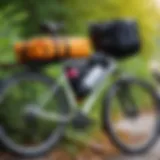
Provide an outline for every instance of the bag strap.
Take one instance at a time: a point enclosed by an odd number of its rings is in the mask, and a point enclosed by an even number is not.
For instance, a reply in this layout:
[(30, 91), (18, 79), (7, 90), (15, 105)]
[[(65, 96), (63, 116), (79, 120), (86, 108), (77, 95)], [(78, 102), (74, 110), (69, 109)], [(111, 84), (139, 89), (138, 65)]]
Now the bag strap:
[(71, 56), (71, 55), (70, 52), (71, 54), (70, 49), (70, 45), (68, 41), (69, 40), (64, 40), (65, 44), (65, 58), (70, 58)]

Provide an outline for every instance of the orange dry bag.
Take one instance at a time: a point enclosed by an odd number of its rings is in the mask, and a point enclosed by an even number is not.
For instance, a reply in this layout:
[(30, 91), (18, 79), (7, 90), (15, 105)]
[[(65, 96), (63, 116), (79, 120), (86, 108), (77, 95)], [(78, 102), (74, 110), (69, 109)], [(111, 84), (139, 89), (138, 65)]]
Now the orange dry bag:
[(82, 58), (89, 57), (91, 53), (91, 48), (92, 48), (89, 40), (85, 38), (73, 38), (75, 37), (71, 38), (46, 38), (35, 38), (24, 42), (16, 43), (15, 47), (15, 51), (19, 61), (23, 63), (31, 61), (47, 61), (59, 59), (72, 58)]

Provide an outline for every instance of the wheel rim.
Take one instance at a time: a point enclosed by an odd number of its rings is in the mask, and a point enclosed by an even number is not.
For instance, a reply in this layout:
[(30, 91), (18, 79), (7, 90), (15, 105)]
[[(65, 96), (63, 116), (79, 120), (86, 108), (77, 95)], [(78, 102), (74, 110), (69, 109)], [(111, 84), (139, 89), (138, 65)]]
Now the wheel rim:
[(130, 117), (123, 112), (117, 97), (117, 94), (120, 89), (123, 89), (118, 86), (115, 88), (111, 97), (109, 111), (108, 116), (109, 114), (109, 122), (111, 130), (112, 133), (117, 142), (122, 146), (129, 149), (130, 150), (138, 150), (143, 148), (147, 146), (153, 139), (157, 130), (157, 121), (158, 123), (157, 116), (157, 110), (156, 108), (157, 102), (152, 100), (156, 100), (155, 99), (154, 95), (150, 92), (148, 92), (148, 87), (137, 82), (133, 82), (128, 84), (129, 87), (132, 93), (132, 95), (136, 102), (136, 106), (138, 106), (138, 114), (134, 117)]

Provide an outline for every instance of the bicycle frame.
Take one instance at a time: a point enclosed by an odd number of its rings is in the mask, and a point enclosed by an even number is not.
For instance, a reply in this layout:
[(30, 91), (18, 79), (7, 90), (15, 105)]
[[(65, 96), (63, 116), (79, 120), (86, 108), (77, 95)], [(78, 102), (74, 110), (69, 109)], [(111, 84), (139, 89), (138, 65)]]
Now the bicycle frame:
[[(43, 97), (42, 99), (41, 97), (38, 101), (40, 105), (40, 109), (35, 109), (37, 110), (32, 109), (32, 112), (41, 118), (48, 120), (55, 121), (63, 122), (67, 122), (71, 120), (75, 114), (75, 112), (79, 109), (79, 105), (77, 102), (77, 100), (73, 91), (69, 83), (67, 78), (64, 73), (64, 69), (65, 65), (62, 65), (61, 69), (61, 73), (62, 73), (59, 80), (58, 81), (61, 87), (63, 87), (64, 91), (65, 94), (70, 107), (71, 107), (71, 114), (64, 116), (53, 113), (49, 113), (44, 110), (44, 107), (45, 105), (52, 96), (53, 98), (53, 93), (54, 95), (57, 88), (58, 90), (58, 85), (56, 89), (54, 85), (53, 87), (54, 87), (51, 93), (45, 93), (45, 101)], [(117, 66), (115, 61), (109, 57), (107, 59), (109, 62), (109, 64), (105, 71), (105, 73), (101, 79), (98, 85), (96, 86), (95, 87), (91, 94), (84, 100), (83, 106), (81, 106), (81, 112), (85, 114), (85, 115), (89, 114), (92, 109), (94, 105), (93, 105), (97, 100), (103, 89), (106, 84), (107, 80), (112, 73), (116, 70), (116, 66)], [(44, 97), (44, 93), (43, 96)]]

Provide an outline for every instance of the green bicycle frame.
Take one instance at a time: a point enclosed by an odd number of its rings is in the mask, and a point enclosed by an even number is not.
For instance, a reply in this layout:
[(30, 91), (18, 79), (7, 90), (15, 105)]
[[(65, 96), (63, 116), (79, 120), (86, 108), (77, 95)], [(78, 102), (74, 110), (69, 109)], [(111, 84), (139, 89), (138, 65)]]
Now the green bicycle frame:
[[(73, 117), (78, 109), (79, 109), (79, 105), (77, 102), (77, 100), (73, 91), (70, 85), (69, 84), (68, 80), (64, 73), (64, 66), (66, 65), (62, 65), (61, 70), (61, 75), (59, 79), (58, 78), (59, 85), (57, 86), (55, 87), (54, 85), (51, 89), (51, 90), (44, 94), (37, 100), (40, 107), (32, 110), (31, 112), (35, 114), (37, 116), (43, 119), (47, 120), (61, 122), (65, 122), (63, 123), (70, 121)], [(103, 91), (103, 89), (106, 84), (107, 80), (112, 73), (116, 70), (116, 63), (113, 59), (109, 58), (107, 58), (109, 64), (105, 71), (105, 73), (101, 78), (100, 82), (98, 84), (91, 93), (85, 100), (83, 104), (83, 106), (81, 106), (81, 112), (87, 115), (88, 114), (89, 114), (102, 91)], [(71, 113), (70, 113), (67, 115), (60, 115), (56, 113), (52, 113), (45, 111), (45, 105), (53, 96), (56, 92), (56, 88), (57, 90), (60, 84), (61, 87), (63, 87), (63, 90), (68, 102), (69, 102), (69, 106), (71, 109)], [(45, 99), (44, 97), (45, 94)]]

